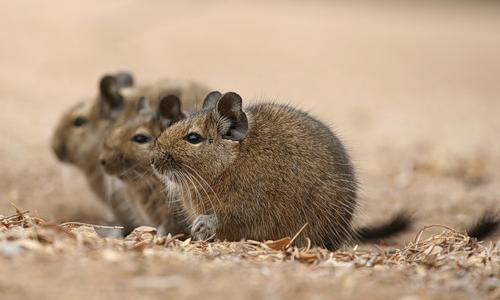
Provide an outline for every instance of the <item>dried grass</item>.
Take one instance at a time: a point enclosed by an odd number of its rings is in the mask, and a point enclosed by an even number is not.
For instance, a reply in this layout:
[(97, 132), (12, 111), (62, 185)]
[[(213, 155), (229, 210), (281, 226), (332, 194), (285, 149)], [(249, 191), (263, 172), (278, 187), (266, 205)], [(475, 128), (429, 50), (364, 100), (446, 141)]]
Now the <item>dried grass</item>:
[[(435, 281), (436, 288), (440, 288), (440, 283), (468, 275), (467, 284), (494, 297), (500, 296), (500, 243), (483, 243), (445, 226), (436, 225), (424, 227), (412, 242), (400, 249), (382, 249), (376, 247), (370, 250), (361, 250), (357, 247), (332, 252), (325, 249), (310, 246), (302, 248), (290, 246), (292, 239), (288, 237), (279, 240), (262, 242), (249, 240), (238, 242), (196, 242), (189, 239), (180, 241), (179, 236), (157, 236), (156, 229), (149, 227), (139, 227), (131, 234), (125, 238), (107, 238), (99, 236), (95, 229), (95, 225), (80, 223), (50, 224), (41, 219), (30, 216), (27, 212), (17, 210), (16, 214), (0, 218), (0, 255), (11, 257), (22, 255), (26, 251), (49, 255), (69, 255), (82, 256), (97, 260), (110, 261), (120, 261), (139, 256), (160, 259), (167, 253), (172, 252), (208, 260), (237, 261), (253, 264), (271, 264), (283, 262), (303, 265), (312, 270), (320, 268), (333, 268), (350, 269), (354, 272), (359, 269), (370, 270), (380, 275), (394, 270), (403, 272), (406, 276), (424, 278)], [(422, 240), (423, 234), (426, 230), (439, 226), (444, 231)]]

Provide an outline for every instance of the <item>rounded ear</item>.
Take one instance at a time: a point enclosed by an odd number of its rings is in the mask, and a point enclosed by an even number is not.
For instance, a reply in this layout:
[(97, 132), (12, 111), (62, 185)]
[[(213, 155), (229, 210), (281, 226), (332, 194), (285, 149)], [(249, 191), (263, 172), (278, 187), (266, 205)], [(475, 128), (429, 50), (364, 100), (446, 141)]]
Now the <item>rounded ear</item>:
[(118, 72), (115, 76), (116, 79), (118, 83), (119, 87), (129, 87), (134, 86), (134, 79), (132, 74), (128, 72)]
[(122, 96), (120, 93), (120, 86), (116, 76), (106, 75), (100, 79), (99, 86), (100, 94), (103, 106), (103, 110), (106, 116), (112, 115), (114, 111), (119, 110), (122, 106), (124, 101)]
[(162, 128), (166, 128), (184, 118), (185, 118), (185, 114), (181, 111), (181, 101), (178, 96), (172, 94), (162, 97), (159, 103), (158, 113), (158, 117), (162, 125)]
[(222, 94), (218, 91), (212, 91), (205, 97), (202, 108), (205, 109), (213, 109), (215, 106), (217, 102), (222, 96)]
[(246, 115), (242, 109), (242, 98), (237, 94), (233, 92), (226, 93), (218, 100), (214, 109), (214, 113), (217, 119), (218, 129), (223, 138), (235, 141), (241, 141), (246, 138), (248, 131), (248, 120)]

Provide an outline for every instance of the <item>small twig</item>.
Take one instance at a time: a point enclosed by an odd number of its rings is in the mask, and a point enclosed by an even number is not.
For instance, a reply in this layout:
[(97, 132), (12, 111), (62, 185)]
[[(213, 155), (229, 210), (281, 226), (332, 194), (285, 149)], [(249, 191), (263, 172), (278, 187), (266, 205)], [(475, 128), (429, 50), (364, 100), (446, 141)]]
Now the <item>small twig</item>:
[(288, 249), (293, 243), (304, 229), (308, 226), (308, 223), (305, 223), (298, 232), (297, 232), (286, 246), (285, 249)]
[(0, 218), (0, 222), (16, 217), (24, 216), (25, 214), (29, 213), (29, 210), (25, 210), (27, 211), (20, 212), (20, 211), (15, 214), (11, 215), (6, 217)]
[(20, 209), (12, 202), (9, 203), (13, 206), (13, 207), (18, 215), (22, 215)]
[(201, 242), (207, 242), (213, 239), (213, 237), (214, 239), (216, 235), (214, 232), (214, 234), (210, 236), (206, 239)]
[(122, 226), (115, 226), (99, 225), (86, 223), (80, 222), (66, 222), (59, 225), (60, 226), (65, 227), (63, 226), (73, 225), (86, 226), (90, 226), (95, 228), (106, 229), (124, 229), (124, 227)]
[(418, 244), (422, 235), (425, 230), (435, 227), (443, 228), (453, 232), (459, 232), (454, 229), (450, 227), (443, 225), (438, 224), (434, 224), (432, 225), (427, 225), (422, 228), (418, 233), (416, 236), (415, 241), (414, 239), (414, 244)]
[(175, 241), (184, 236), (184, 234), (182, 233), (179, 234), (173, 235), (173, 236), (169, 234), (169, 235), (165, 237), (165, 242), (164, 240), (163, 246), (167, 247), (173, 242), (175, 246)]
[(431, 254), (434, 249), (437, 245), (436, 244), (432, 244), (430, 248), (427, 249), (430, 249), (425, 255), (423, 258), (423, 260), (427, 259)]
[(310, 239), (308, 237), (307, 239), (307, 246), (306, 251), (309, 251), (311, 249), (312, 243)]
[(180, 234), (176, 234), (171, 237), (171, 239), (174, 239), (172, 240), (178, 239), (184, 236), (184, 234), (182, 233), (178, 233)]

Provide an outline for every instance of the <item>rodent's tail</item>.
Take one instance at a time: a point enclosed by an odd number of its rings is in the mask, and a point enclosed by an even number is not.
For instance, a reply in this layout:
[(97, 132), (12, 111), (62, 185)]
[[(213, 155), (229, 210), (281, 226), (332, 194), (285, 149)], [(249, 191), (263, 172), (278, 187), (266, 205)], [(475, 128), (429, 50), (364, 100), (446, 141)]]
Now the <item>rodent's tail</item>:
[(486, 238), (496, 232), (497, 229), (500, 228), (500, 212), (493, 210), (486, 210), (481, 217), (474, 222), (466, 231), (469, 236), (475, 238), (479, 240)]
[(409, 229), (413, 222), (413, 214), (406, 210), (402, 210), (391, 218), (388, 222), (375, 226), (368, 226), (355, 229), (355, 234), (360, 242), (368, 242), (380, 240), (400, 233), (405, 231)]

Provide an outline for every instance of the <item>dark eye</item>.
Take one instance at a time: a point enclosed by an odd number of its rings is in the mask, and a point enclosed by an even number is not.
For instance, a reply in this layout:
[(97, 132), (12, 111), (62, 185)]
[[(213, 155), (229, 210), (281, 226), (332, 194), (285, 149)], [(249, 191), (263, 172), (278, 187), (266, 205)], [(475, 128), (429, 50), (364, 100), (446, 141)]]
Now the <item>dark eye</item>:
[(183, 139), (192, 144), (198, 144), (202, 142), (203, 141), (203, 137), (196, 133), (190, 133), (184, 137), (185, 138)]
[(151, 139), (152, 138), (143, 134), (136, 134), (130, 139), (134, 142), (140, 144), (148, 143)]
[(82, 126), (87, 123), (87, 119), (83, 117), (78, 117), (74, 119), (72, 123), (73, 123), (73, 126), (78, 127)]

